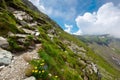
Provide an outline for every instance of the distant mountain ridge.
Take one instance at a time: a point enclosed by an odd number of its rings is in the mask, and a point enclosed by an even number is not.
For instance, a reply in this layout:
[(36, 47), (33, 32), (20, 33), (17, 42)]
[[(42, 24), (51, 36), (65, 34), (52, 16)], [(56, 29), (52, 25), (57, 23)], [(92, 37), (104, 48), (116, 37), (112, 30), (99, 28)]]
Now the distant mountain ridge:
[(118, 38), (113, 37), (107, 34), (108, 35), (91, 35), (79, 36), (75, 36), (81, 40), (85, 43), (91, 48), (98, 54), (101, 56), (112, 65), (117, 69), (120, 70), (120, 50), (119, 52), (120, 48), (120, 39)]

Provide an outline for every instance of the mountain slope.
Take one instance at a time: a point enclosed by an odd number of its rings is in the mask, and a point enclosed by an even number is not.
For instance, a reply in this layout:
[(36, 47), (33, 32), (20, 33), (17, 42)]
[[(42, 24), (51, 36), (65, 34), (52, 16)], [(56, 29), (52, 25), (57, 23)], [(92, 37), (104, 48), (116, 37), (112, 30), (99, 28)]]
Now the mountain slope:
[[(25, 80), (31, 76), (33, 76), (38, 80), (95, 80), (108, 79), (115, 80), (113, 79), (118, 79), (117, 76), (119, 75), (117, 71), (113, 71), (113, 74), (111, 78), (111, 74), (107, 73), (107, 71), (102, 74), (107, 76), (102, 76), (101, 77), (101, 72), (95, 63), (94, 58), (94, 52), (88, 48), (85, 44), (69, 34), (68, 34), (62, 30), (59, 26), (46, 15), (37, 10), (37, 8), (32, 5), (29, 1), (25, 0), (0, 0), (0, 40), (0, 56), (3, 56), (3, 58), (0, 57), (0, 80), (17, 80), (15, 79), (21, 80)], [(7, 62), (4, 60), (9, 60), (9, 63), (5, 63)], [(12, 55), (12, 58), (7, 56)], [(6, 53), (6, 51), (8, 52), (10, 53)], [(5, 44), (2, 43), (5, 42)], [(1, 53), (3, 51), (5, 52)], [(103, 66), (102, 69), (104, 69)]]
[[(90, 35), (92, 36), (88, 35), (83, 35), (85, 36), (75, 36), (78, 38), (88, 45), (94, 52), (105, 60), (105, 62), (107, 62), (106, 66), (107, 65), (109, 65), (111, 68), (112, 69), (115, 71), (120, 71), (120, 63), (119, 65), (120, 61), (120, 56), (119, 51), (120, 47), (119, 49), (120, 44), (120, 40), (116, 38), (112, 37), (108, 35)], [(106, 70), (110, 67), (105, 66), (103, 66), (107, 68), (105, 68)], [(107, 71), (112, 71), (110, 69)], [(113, 75), (113, 72), (109, 72), (112, 73)], [(115, 69), (117, 70), (114, 70)]]

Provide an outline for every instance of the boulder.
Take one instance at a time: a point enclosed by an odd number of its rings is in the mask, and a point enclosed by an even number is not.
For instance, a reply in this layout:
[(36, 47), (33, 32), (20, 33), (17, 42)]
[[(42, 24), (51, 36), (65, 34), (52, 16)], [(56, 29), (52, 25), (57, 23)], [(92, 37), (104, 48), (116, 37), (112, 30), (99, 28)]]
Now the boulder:
[(21, 22), (20, 20), (20, 24), (23, 26), (27, 26), (28, 25), (27, 22), (26, 22), (22, 20)]
[(35, 32), (33, 30), (25, 29), (23, 27), (24, 32), (28, 34), (32, 34), (32, 36)]
[(13, 57), (11, 52), (4, 50), (0, 48), (0, 66), (5, 65), (7, 65), (11, 63), (12, 60), (12, 56)]
[(14, 11), (13, 14), (17, 19), (22, 21), (23, 20), (33, 20), (33, 19), (30, 15), (23, 11)]
[(34, 23), (28, 23), (27, 25), (31, 27), (35, 26), (39, 23), (35, 22), (32, 22)]
[(48, 34), (48, 38), (49, 36), (52, 41), (54, 36), (55, 35)]
[(33, 76), (32, 76), (30, 77), (29, 77), (23, 80), (35, 80), (37, 79)]
[(17, 34), (14, 36), (21, 38), (25, 38), (29, 35), (21, 34)]
[(93, 63), (91, 63), (93, 69), (96, 74), (98, 71), (97, 66)]
[(24, 38), (20, 38), (16, 40), (21, 44), (25, 43), (25, 39)]
[(79, 63), (84, 66), (87, 64), (82, 60), (79, 60)]
[(1, 65), (3, 66), (0, 66), (0, 72), (5, 66), (6, 65)]
[(0, 47), (5, 48), (7, 48), (9, 45), (10, 44), (6, 41), (8, 40), (2, 37), (0, 37)]

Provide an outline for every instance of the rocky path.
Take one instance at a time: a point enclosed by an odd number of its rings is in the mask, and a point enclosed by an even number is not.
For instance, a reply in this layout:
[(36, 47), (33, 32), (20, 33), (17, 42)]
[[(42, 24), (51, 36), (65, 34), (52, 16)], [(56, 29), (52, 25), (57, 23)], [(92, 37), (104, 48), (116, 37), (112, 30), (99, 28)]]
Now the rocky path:
[(30, 61), (32, 59), (38, 59), (39, 57), (38, 58), (38, 53), (37, 52), (40, 47), (41, 49), (41, 44), (36, 44), (36, 45), (35, 49), (31, 51), (25, 52), (18, 56), (15, 56), (11, 63), (10, 62), (9, 66), (4, 67), (0, 72), (0, 80), (24, 80), (25, 78), (25, 71), (28, 66), (29, 66), (28, 61)]

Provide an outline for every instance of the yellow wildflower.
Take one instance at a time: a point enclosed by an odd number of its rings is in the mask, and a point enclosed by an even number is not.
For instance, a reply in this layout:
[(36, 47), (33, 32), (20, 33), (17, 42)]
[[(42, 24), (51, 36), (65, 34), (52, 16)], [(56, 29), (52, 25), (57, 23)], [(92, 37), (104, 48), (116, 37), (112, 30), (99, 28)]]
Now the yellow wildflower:
[(58, 76), (55, 76), (55, 78), (58, 78)]
[(48, 74), (51, 78), (52, 74), (51, 73)]
[(42, 66), (45, 64), (43, 63), (39, 64)]
[(34, 72), (34, 70), (31, 71)]
[(36, 73), (39, 71), (37, 70), (33, 71)]
[(34, 68), (37, 69), (37, 67)]
[(46, 71), (42, 70), (42, 74), (43, 73)]

